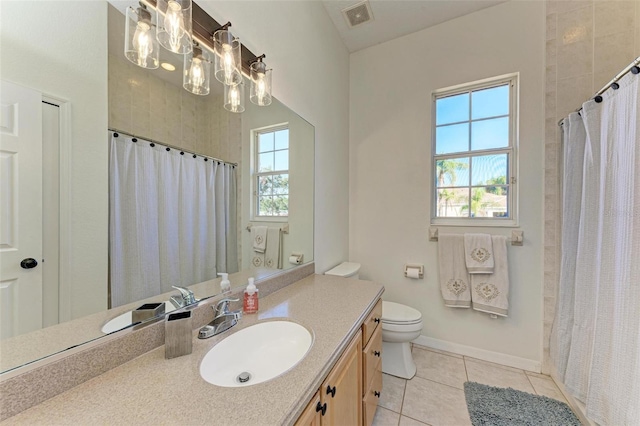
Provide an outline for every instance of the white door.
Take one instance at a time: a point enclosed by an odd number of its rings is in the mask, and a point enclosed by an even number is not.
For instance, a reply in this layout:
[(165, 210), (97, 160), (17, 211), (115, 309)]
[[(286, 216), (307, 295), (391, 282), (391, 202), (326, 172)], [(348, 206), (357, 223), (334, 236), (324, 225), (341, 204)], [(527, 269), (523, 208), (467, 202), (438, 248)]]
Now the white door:
[(0, 339), (36, 330), (42, 328), (42, 122), (42, 93), (4, 81), (0, 81)]

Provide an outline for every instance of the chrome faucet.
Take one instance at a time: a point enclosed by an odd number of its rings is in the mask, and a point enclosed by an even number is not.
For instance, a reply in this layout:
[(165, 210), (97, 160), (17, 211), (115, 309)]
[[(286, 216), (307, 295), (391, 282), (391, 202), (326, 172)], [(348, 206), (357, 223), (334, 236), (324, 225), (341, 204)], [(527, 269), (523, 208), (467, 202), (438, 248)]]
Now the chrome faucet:
[(214, 313), (214, 318), (211, 322), (200, 329), (198, 334), (198, 338), (203, 339), (209, 338), (219, 334), (227, 330), (237, 324), (237, 323), (242, 316), (242, 310), (229, 311), (229, 303), (239, 301), (239, 299), (234, 299), (226, 298), (221, 300), (213, 307)]
[(194, 293), (189, 289), (184, 287), (176, 286), (172, 286), (172, 288), (176, 289), (180, 292), (180, 296), (171, 296), (170, 299), (171, 303), (177, 308), (181, 308), (198, 302), (200, 299), (196, 299)]

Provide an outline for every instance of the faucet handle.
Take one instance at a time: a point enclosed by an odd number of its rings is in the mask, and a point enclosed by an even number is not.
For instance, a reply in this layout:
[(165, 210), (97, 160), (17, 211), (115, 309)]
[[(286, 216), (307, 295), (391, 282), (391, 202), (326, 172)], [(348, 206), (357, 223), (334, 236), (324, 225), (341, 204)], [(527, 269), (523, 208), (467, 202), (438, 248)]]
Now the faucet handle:
[(226, 298), (219, 301), (218, 301), (215, 307), (212, 306), (215, 316), (221, 315), (222, 314), (228, 312), (228, 306), (230, 302), (238, 302), (240, 298)]
[(172, 287), (180, 292), (183, 300), (184, 301), (184, 305), (196, 303), (198, 301), (195, 297), (193, 292), (189, 289), (185, 287), (176, 286), (172, 286)]

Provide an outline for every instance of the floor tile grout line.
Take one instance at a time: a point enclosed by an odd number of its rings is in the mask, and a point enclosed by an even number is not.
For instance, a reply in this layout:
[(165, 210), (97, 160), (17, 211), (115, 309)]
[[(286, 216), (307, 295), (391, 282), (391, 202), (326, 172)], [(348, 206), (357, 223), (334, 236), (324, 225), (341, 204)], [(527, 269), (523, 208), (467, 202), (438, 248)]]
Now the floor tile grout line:
[(431, 426), (431, 424), (426, 423), (420, 420), (414, 418), (410, 416), (401, 414), (401, 418), (403, 416), (415, 421), (421, 424), (423, 424), (427, 426)]
[(405, 379), (404, 382), (404, 386), (403, 390), (402, 399), (400, 407), (400, 414), (402, 417), (402, 412), (404, 407), (404, 403), (406, 392), (407, 384), (410, 379), (409, 380)]
[(525, 376), (530, 384), (536, 395), (541, 395), (537, 390), (533, 384), (533, 383), (528, 375), (525, 372)]
[(446, 384), (430, 379), (419, 377), (415, 376), (418, 378), (422, 380), (425, 380), (430, 382), (435, 383), (439, 385), (446, 386), (453, 389), (464, 392), (464, 389), (457, 388), (457, 387)]

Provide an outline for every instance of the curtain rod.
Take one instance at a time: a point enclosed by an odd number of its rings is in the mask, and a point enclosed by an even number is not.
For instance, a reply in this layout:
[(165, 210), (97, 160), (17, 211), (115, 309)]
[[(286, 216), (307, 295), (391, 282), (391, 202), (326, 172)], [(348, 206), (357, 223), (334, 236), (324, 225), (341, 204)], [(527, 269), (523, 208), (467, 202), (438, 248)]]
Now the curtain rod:
[[(597, 103), (602, 102), (601, 96), (608, 88), (613, 87), (616, 91), (619, 86), (617, 83), (620, 79), (630, 71), (634, 74), (638, 74), (640, 71), (639, 64), (640, 66), (640, 55), (619, 73), (610, 81), (591, 97), (591, 99), (595, 99)], [(573, 112), (578, 112), (582, 110), (582, 107), (580, 107)], [(558, 123), (559, 126), (562, 126), (563, 118)]]
[(151, 139), (146, 137), (134, 135), (129, 132), (122, 131), (114, 128), (108, 128), (108, 130), (112, 132), (129, 136), (133, 138), (140, 139), (164, 146), (178, 151), (187, 153), (209, 159), (218, 162), (230, 165), (234, 167), (238, 166), (238, 163), (234, 163), (213, 157), (186, 150), (182, 148), (159, 141)]

